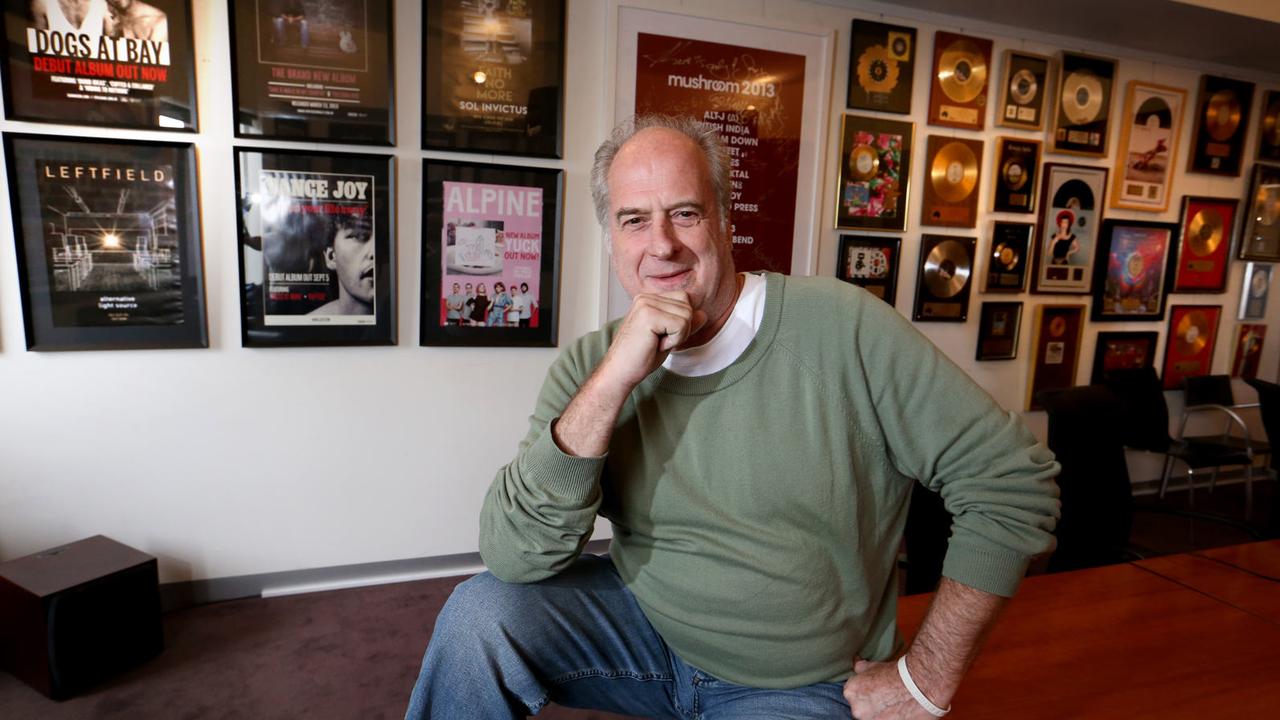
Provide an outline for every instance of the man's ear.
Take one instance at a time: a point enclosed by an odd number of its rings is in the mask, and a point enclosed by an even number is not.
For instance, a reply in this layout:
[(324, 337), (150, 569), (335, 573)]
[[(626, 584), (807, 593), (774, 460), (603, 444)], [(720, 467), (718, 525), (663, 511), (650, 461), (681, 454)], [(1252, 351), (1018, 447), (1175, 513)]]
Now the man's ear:
[(330, 270), (336, 270), (337, 265), (334, 255), (334, 249), (331, 245), (330, 247), (325, 248), (323, 255), (326, 267)]

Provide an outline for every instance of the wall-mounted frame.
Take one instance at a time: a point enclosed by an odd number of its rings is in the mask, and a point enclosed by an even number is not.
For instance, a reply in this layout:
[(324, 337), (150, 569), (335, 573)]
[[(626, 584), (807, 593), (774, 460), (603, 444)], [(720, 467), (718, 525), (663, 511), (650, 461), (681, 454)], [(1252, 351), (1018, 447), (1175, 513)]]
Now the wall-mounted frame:
[(7, 46), (1, 57), (5, 110), (7, 119), (141, 129), (195, 131), (198, 125), (191, 6), (190, 0), (151, 0), (147, 3), (120, 3), (121, 9), (110, 8), (105, 0), (88, 3), (87, 15), (78, 29), (64, 14), (58, 1), (6, 0), (2, 16)]
[(923, 196), (920, 225), (968, 228), (976, 227), (978, 197), (981, 190), (981, 173), (984, 142), (976, 140), (930, 135), (927, 140), (926, 153), (927, 180), (923, 184)]
[(1242, 323), (1237, 325), (1231, 376), (1252, 379), (1256, 378), (1267, 328), (1265, 324)]
[(1120, 131), (1120, 145), (1118, 157), (1122, 164), (1113, 180), (1110, 207), (1163, 213), (1168, 207), (1172, 193), (1173, 172), (1186, 97), (1185, 90), (1135, 80), (1128, 83)]
[(1170, 313), (1162, 376), (1164, 390), (1173, 390), (1182, 388), (1183, 378), (1210, 374), (1222, 307), (1217, 305), (1175, 305), (1170, 308)]
[(921, 236), (916, 292), (913, 315), (914, 321), (965, 322), (975, 273), (974, 260), (976, 249), (976, 239), (972, 238), (925, 234)]
[(1248, 192), (1244, 200), (1244, 215), (1240, 240), (1237, 252), (1238, 259), (1255, 261), (1280, 262), (1280, 165), (1254, 163)]
[(1046, 99), (1049, 90), (1052, 61), (1049, 57), (1008, 49), (1004, 54), (1000, 100), (995, 113), (996, 125), (1028, 130), (1040, 130), (1044, 127)]
[(1226, 290), (1230, 247), (1239, 201), (1233, 198), (1184, 196), (1181, 213), (1181, 238), (1178, 251), (1178, 261), (1172, 293), (1222, 293)]
[(74, 350), (208, 347), (195, 150), (193, 144), (128, 142), (5, 133), (4, 140), (28, 350)]
[(1195, 126), (1188, 165), (1188, 172), (1203, 173), (1237, 177), (1241, 174), (1243, 153), (1255, 87), (1253, 83), (1209, 75), (1202, 75), (1196, 105)]
[(837, 265), (837, 275), (840, 279), (863, 288), (892, 306), (896, 304), (897, 284), (900, 262), (901, 239), (896, 237), (879, 237), (856, 235), (841, 235)]
[(846, 114), (842, 119), (840, 161), (837, 188), (835, 226), (839, 229), (873, 229), (905, 231), (911, 184), (911, 161), (915, 127), (913, 123)]
[(998, 139), (993, 178), (993, 207), (994, 212), (1035, 213), (1036, 191), (1038, 185), (1041, 147), (1041, 141), (1002, 136)]
[(1022, 308), (1023, 302), (983, 302), (981, 306), (978, 339), (975, 356), (976, 361), (1007, 360), (1016, 359), (1017, 355)]
[(423, 149), (556, 158), (562, 157), (565, 47), (565, 0), (530, 0), (492, 3), (451, 0), (423, 3)]
[(1083, 329), (1085, 308), (1083, 304), (1053, 305), (1037, 306), (1032, 345), (1032, 365), (1029, 377), (1026, 410), (1042, 409), (1035, 396), (1044, 390), (1069, 388), (1074, 386)]
[(915, 28), (888, 24), (857, 18), (852, 21), (847, 97), (847, 108), (903, 114), (910, 114), (917, 41), (917, 32)]
[(1280, 91), (1274, 90), (1268, 90), (1263, 94), (1261, 118), (1259, 124), (1259, 141), (1257, 151), (1257, 159), (1270, 162), (1280, 162)]
[(1086, 294), (1090, 291), (1099, 228), (1101, 221), (1107, 174), (1107, 168), (1050, 163), (1045, 163), (1043, 171), (1038, 228), (1038, 247), (1033, 260), (1033, 292), (1041, 292)]
[(1063, 52), (1060, 56), (1056, 97), (1055, 119), (1051, 135), (1050, 152), (1103, 158), (1107, 156), (1109, 121), (1117, 62), (1113, 59)]
[(244, 347), (351, 345), (387, 345), (396, 343), (396, 271), (394, 157), (377, 155), (240, 148), (235, 149), (241, 300), (241, 342)]
[(988, 96), (993, 67), (992, 58), (992, 40), (937, 30), (935, 35), (928, 120), (928, 124), (976, 130), (984, 129), (988, 105)]
[(557, 341), (563, 171), (550, 169), (426, 160), (424, 166), (420, 333), (421, 346), (555, 346)]
[(233, 92), (236, 137), (296, 140), (349, 144), (392, 145), (395, 137), (393, 0), (234, 0), (229, 3)]
[(1263, 320), (1265, 316), (1274, 266), (1269, 264), (1250, 262), (1246, 266), (1242, 284), (1238, 315), (1239, 320)]
[(1154, 366), (1154, 357), (1160, 334), (1155, 331), (1125, 331), (1113, 332), (1098, 332), (1093, 361), (1090, 384), (1102, 384), (1111, 371), (1126, 369), (1135, 369)]
[(987, 268), (984, 292), (991, 293), (1019, 293), (1025, 290), (1030, 262), (1031, 246), (1034, 226), (1028, 223), (1016, 223), (996, 221), (993, 226), (987, 259)]
[(1163, 320), (1165, 302), (1172, 274), (1176, 266), (1173, 250), (1178, 229), (1177, 224), (1129, 220), (1107, 219), (1103, 224), (1100, 236), (1098, 260), (1095, 264), (1094, 291), (1091, 318), (1095, 322), (1108, 321)]

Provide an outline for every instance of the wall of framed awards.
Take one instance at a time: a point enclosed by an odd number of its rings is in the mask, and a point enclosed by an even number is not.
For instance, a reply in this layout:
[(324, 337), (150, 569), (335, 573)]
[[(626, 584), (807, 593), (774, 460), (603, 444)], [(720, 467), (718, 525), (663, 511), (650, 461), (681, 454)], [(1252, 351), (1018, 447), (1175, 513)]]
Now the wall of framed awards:
[[(588, 175), (594, 149), (614, 120), (618, 13), (625, 7), (834, 39), (831, 64), (801, 71), (831, 91), (788, 137), (815, 166), (801, 166), (796, 192), (770, 208), (811, 209), (813, 233), (793, 269), (857, 282), (898, 309), (1009, 409), (1027, 411), (1030, 388), (1088, 379), (1116, 363), (1151, 363), (1170, 377), (1199, 372), (1255, 373), (1274, 380), (1280, 348), (1267, 297), (1280, 246), (1280, 77), (1134, 54), (1120, 48), (876, 5), (874, 12), (809, 0), (754, 4), (694, 0), (153, 0), (120, 17), (101, 0), (84, 0), (85, 13), (35, 19), (26, 0), (4, 2), (7, 45), (0, 58), (8, 213), (0, 213), (0, 493), (11, 501), (0, 527), (0, 553), (10, 557), (101, 531), (162, 556), (162, 581), (195, 580), (474, 552), (476, 514), (493, 469), (513, 453), (556, 347), (596, 327), (606, 316), (607, 259), (590, 205)], [(727, 114), (717, 121), (756, 140), (752, 123)], [(743, 38), (702, 38), (706, 58)], [(640, 102), (685, 102), (685, 87)], [(777, 187), (744, 183), (741, 192), (767, 198)]]

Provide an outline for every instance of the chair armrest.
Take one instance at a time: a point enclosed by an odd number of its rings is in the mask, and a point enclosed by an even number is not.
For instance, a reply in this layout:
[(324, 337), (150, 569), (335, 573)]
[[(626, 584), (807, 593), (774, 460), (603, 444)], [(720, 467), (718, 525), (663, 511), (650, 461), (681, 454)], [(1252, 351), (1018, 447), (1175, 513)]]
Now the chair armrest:
[(1180, 441), (1185, 437), (1185, 429), (1187, 421), (1192, 414), (1204, 412), (1219, 412), (1225, 414), (1229, 419), (1231, 424), (1239, 428), (1248, 454), (1253, 456), (1253, 439), (1250, 434), (1248, 426), (1240, 416), (1229, 407), (1217, 404), (1201, 404), (1184, 408), (1178, 434), (1176, 439)]

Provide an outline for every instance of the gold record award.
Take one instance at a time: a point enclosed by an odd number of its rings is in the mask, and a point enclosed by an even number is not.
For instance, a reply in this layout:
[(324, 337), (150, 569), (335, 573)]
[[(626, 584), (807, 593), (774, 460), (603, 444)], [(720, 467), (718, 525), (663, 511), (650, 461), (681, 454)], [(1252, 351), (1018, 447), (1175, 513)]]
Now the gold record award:
[(910, 113), (916, 32), (913, 28), (855, 19), (852, 24), (852, 37), (847, 104), (852, 108), (906, 114)]
[(943, 321), (962, 322), (967, 318), (967, 314), (976, 239), (968, 238), (925, 235), (921, 239), (920, 280), (918, 284), (913, 316), (916, 321)]
[(984, 128), (992, 42), (988, 40), (939, 31), (935, 36), (935, 67), (930, 104), (930, 124), (979, 129)]
[(1109, 59), (1064, 52), (1061, 57), (1058, 89), (1055, 95), (1057, 106), (1050, 150), (1054, 152), (1102, 157), (1107, 156), (1107, 141), (1112, 89), (1116, 68), (1116, 61)]
[(929, 176), (922, 208), (922, 224), (956, 227), (976, 227), (976, 202), (978, 193), (980, 160), (982, 152), (981, 141), (930, 136), (927, 145)]
[(1262, 117), (1260, 125), (1260, 137), (1257, 156), (1259, 160), (1280, 161), (1280, 91), (1267, 91), (1264, 97)]
[(1188, 248), (1197, 256), (1202, 257), (1210, 255), (1217, 250), (1224, 237), (1224, 221), (1221, 215), (1215, 208), (1202, 208), (1195, 213), (1190, 220), (1186, 234)]
[(1242, 166), (1244, 145), (1255, 86), (1251, 83), (1223, 77), (1204, 75), (1201, 80), (1195, 115), (1196, 123), (1188, 170), (1192, 172), (1230, 176), (1239, 176)]

